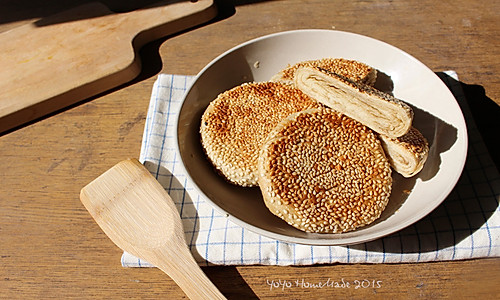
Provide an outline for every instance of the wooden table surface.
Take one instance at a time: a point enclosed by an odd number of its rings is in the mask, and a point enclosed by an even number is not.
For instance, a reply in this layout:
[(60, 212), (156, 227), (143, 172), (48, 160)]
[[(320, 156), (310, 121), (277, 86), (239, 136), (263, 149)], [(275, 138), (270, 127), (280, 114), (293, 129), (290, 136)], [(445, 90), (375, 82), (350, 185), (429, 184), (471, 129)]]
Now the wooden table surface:
[[(496, 137), (498, 125), (485, 118), (498, 111), (500, 100), (500, 41), (500, 1), (445, 0), (441, 1), (362, 1), (358, 0), (272, 1), (234, 1), (235, 9), (226, 9), (219, 19), (197, 28), (149, 44), (142, 50), (143, 72), (138, 79), (69, 108), (0, 136), (0, 298), (104, 298), (108, 299), (135, 298), (147, 299), (152, 298), (181, 299), (185, 296), (172, 280), (155, 268), (137, 269), (122, 268), (120, 264), (121, 251), (103, 233), (80, 203), (79, 192), (83, 186), (122, 159), (138, 156), (151, 89), (158, 72), (195, 75), (206, 64), (222, 52), (240, 43), (262, 35), (286, 30), (307, 28), (334, 29), (363, 34), (389, 43), (411, 54), (435, 71), (456, 70), (467, 93), (473, 96), (468, 99), (484, 136)], [(229, 299), (312, 299), (341, 298), (426, 299), (457, 298), (499, 299), (500, 257), (464, 261), (409, 264), (342, 264), (294, 267), (255, 266), (203, 267), (205, 272)], [(85, 1), (25, 1), (0, 2), (0, 32)], [(355, 289), (271, 289), (267, 282), (274, 280), (301, 280), (316, 282), (327, 278), (350, 281), (359, 280), (379, 281), (377, 288)], [(498, 141), (492, 140), (487, 146), (498, 147)], [(498, 149), (493, 156), (498, 165)]]

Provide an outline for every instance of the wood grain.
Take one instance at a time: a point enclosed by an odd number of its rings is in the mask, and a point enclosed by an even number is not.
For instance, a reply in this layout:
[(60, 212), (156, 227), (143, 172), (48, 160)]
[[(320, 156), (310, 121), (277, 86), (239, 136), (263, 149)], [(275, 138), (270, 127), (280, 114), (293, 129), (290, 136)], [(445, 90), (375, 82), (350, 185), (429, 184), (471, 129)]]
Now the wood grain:
[[(0, 287), (3, 297), (11, 299), (42, 298), (57, 298), (154, 299), (158, 298), (183, 299), (184, 293), (158, 269), (125, 269), (120, 266), (121, 251), (99, 229), (78, 199), (80, 189), (107, 169), (126, 157), (138, 157), (146, 114), (152, 86), (158, 72), (194, 75), (209, 61), (224, 51), (251, 38), (284, 30), (304, 28), (333, 28), (367, 35), (392, 44), (415, 56), (435, 71), (455, 69), (464, 85), (481, 87), (486, 100), (498, 107), (500, 103), (499, 56), (500, 4), (493, 2), (458, 0), (454, 1), (343, 1), (318, 0), (310, 1), (236, 1), (235, 13), (218, 21), (146, 46), (141, 53), (144, 63), (139, 80), (88, 100), (84, 103), (4, 135), (0, 137), (0, 174), (2, 181), (0, 188)], [(499, 299), (500, 258), (412, 264), (368, 264), (291, 267), (248, 266), (207, 267), (202, 269), (228, 299), (309, 299), (341, 298), (364, 299)], [(329, 279), (353, 282), (357, 280), (380, 281), (380, 288), (270, 289), (267, 281), (280, 280), (314, 282), (324, 281)], [(489, 123), (490, 131), (497, 127), (497, 119)], [(477, 116), (487, 116), (487, 110), (477, 110)], [(468, 101), (482, 103), (472, 95)]]
[(2, 68), (0, 72), (0, 132), (42, 116), (134, 79), (141, 72), (141, 64), (136, 55), (136, 50), (148, 42), (202, 23), (216, 16), (215, 6), (211, 0), (192, 2), (167, 2), (163, 5), (141, 9), (125, 13), (114, 13), (101, 3), (89, 3), (43, 19), (0, 33), (0, 64)]

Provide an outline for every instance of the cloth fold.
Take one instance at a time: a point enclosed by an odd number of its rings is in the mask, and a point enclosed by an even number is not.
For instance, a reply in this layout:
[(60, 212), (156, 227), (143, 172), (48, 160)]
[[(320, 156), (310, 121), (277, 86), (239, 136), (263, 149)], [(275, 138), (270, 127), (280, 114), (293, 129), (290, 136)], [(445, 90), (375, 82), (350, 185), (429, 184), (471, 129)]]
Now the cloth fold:
[[(440, 206), (420, 221), (398, 232), (371, 242), (348, 246), (311, 246), (286, 243), (258, 235), (233, 223), (210, 206), (196, 190), (186, 175), (175, 146), (175, 122), (184, 95), (195, 76), (159, 74), (153, 88), (144, 131), (140, 159), (170, 194), (178, 209), (182, 219), (188, 245), (199, 265), (304, 265), (334, 263), (394, 263), (456, 260), (500, 256), (500, 176), (476, 127), (455, 72), (437, 73), (454, 94), (462, 109), (466, 120), (469, 134), (469, 150), (464, 171), (456, 187)], [(122, 267), (153, 267), (149, 263), (124, 252), (121, 259)]]

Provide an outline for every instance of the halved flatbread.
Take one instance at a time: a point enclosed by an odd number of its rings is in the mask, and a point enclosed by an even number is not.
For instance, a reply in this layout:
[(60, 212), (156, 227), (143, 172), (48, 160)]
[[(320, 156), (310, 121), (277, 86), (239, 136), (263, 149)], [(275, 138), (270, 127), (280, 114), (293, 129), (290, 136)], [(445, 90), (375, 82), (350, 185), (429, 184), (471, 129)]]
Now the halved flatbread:
[(365, 84), (358, 83), (351, 80), (344, 76), (316, 67), (300, 67), (295, 72), (294, 85), (308, 95), (323, 104), (360, 122), (377, 132), (392, 138), (399, 137), (407, 133), (412, 124), (413, 116), (413, 112), (410, 106), (389, 94), (385, 93)]
[(406, 134), (398, 138), (391, 138), (381, 135), (380, 136), (381, 141), (393, 169), (398, 173), (405, 177), (412, 177), (421, 171), (427, 159), (429, 151), (429, 144), (423, 135), (416, 128), (412, 127)]
[(270, 81), (276, 81), (289, 84), (293, 84), (296, 70), (301, 67), (317, 67), (345, 76), (351, 80), (369, 85), (373, 85), (375, 83), (377, 76), (377, 71), (376, 69), (358, 61), (341, 58), (323, 58), (316, 60), (311, 60), (300, 62), (290, 66), (290, 65), (273, 76)]

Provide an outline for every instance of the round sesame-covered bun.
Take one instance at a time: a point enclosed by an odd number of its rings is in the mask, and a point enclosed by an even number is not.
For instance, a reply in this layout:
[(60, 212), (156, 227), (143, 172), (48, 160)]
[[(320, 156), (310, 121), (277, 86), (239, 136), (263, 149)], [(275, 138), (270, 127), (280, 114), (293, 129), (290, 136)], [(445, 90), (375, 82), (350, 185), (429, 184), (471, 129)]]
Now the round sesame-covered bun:
[(242, 186), (256, 186), (258, 175), (257, 168), (257, 160), (260, 148), (264, 142), (269, 132), (283, 119), (293, 113), (306, 109), (321, 106), (317, 102), (296, 88), (282, 83), (272, 82), (262, 82), (260, 83), (245, 83), (222, 93), (208, 105), (202, 117), (200, 130), (202, 145), (209, 159), (219, 172), (231, 183)]
[(258, 163), (259, 175), (259, 184), (266, 205), (271, 212), (295, 227), (306, 232), (325, 233), (338, 233), (350, 231), (371, 223), (379, 217), (386, 206), (391, 192), (392, 179), (390, 166), (380, 142), (375, 134), (364, 125), (346, 116), (327, 108), (307, 110), (290, 115), (274, 128), (262, 148)]

